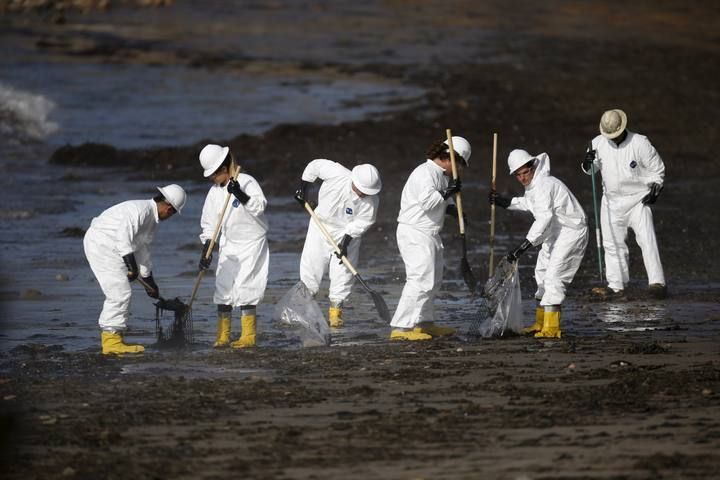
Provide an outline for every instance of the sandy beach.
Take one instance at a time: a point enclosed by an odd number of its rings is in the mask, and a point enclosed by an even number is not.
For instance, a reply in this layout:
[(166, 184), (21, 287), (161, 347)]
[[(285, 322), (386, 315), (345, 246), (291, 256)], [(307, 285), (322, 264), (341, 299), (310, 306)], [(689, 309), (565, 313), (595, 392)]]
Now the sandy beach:
[[(120, 88), (98, 102), (100, 114), (60, 117), (61, 129), (37, 141), (6, 134), (1, 150), (3, 205), (0, 347), (0, 454), (4, 479), (119, 478), (400, 479), (713, 478), (720, 467), (720, 281), (718, 201), (720, 92), (717, 86), (720, 12), (714, 2), (647, 2), (599, 4), (558, 0), (549, 2), (340, 2), (334, 3), (254, 2), (230, 7), (223, 2), (177, 2), (165, 8), (118, 6), (105, 10), (4, 11), (0, 19), (4, 57), (0, 85), (43, 87), (42, 77), (64, 79), (68, 69), (77, 68), (78, 90), (114, 80)], [(640, 251), (630, 235), (632, 280), (625, 299), (599, 303), (588, 292), (599, 283), (593, 238), (563, 308), (563, 338), (553, 342), (524, 337), (474, 339), (463, 335), (478, 306), (462, 282), (456, 222), (447, 221), (443, 235), (446, 251), (445, 282), (436, 303), (440, 320), (461, 330), (457, 337), (409, 344), (389, 342), (390, 327), (380, 322), (369, 297), (356, 285), (349, 301), (347, 327), (335, 333), (330, 347), (300, 349), (273, 320), (273, 305), (295, 282), (307, 217), (291, 199), (304, 165), (313, 158), (331, 158), (349, 166), (370, 161), (380, 169), (384, 185), (378, 222), (362, 241), (360, 271), (394, 311), (405, 277), (394, 238), (402, 185), (429, 145), (451, 128), (473, 144), (472, 164), (462, 181), (468, 216), (468, 255), (477, 278), (487, 279), (490, 160), (493, 132), (499, 133), (498, 191), (519, 196), (522, 187), (504, 173), (507, 155), (514, 147), (551, 155), (553, 173), (571, 188), (592, 220), (590, 182), (578, 167), (603, 111), (614, 106), (628, 111), (630, 129), (648, 135), (666, 164), (666, 186), (653, 210), (669, 295), (664, 301), (648, 298)], [(182, 351), (149, 349), (140, 357), (102, 357), (96, 320), (103, 299), (82, 254), (82, 236), (92, 217), (118, 200), (147, 197), (157, 183), (180, 182), (190, 193), (187, 216), (169, 221), (156, 246), (160, 288), (170, 296), (187, 296), (197, 271), (199, 210), (208, 187), (198, 170), (197, 154), (209, 140), (230, 145), (245, 170), (259, 180), (269, 200), (271, 273), (264, 302), (259, 306), (258, 347), (247, 351), (213, 351), (212, 279), (204, 283), (194, 312), (196, 344)], [(232, 98), (244, 107), (226, 121), (203, 122), (204, 114), (218, 108), (213, 85), (195, 91), (194, 108), (164, 116), (165, 105), (148, 92), (139, 100), (122, 98), (125, 77), (150, 85), (165, 78), (172, 102), (189, 86), (227, 75), (229, 85), (242, 85)], [(525, 236), (531, 217), (498, 211), (496, 255), (502, 255)], [(130, 338), (149, 345), (153, 339), (154, 308), (138, 288), (134, 298)], [(536, 251), (530, 251), (520, 266), (523, 303), (530, 324)], [(149, 139), (136, 132), (146, 120), (158, 126)], [(73, 108), (71, 90), (58, 87), (58, 96)], [(94, 122), (105, 122), (92, 137), (82, 137)], [(268, 114), (250, 98), (268, 99)], [(327, 309), (325, 291), (318, 302)]]

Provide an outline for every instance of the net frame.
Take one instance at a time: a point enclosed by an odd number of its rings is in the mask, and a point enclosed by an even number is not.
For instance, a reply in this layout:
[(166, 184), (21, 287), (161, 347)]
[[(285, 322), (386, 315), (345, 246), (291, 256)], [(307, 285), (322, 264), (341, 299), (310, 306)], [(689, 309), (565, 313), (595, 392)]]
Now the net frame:
[[(155, 323), (156, 345), (160, 348), (184, 348), (193, 344), (193, 321), (192, 310), (178, 298), (171, 300), (162, 300), (156, 303), (156, 314)], [(171, 324), (167, 319), (169, 311), (173, 314)]]

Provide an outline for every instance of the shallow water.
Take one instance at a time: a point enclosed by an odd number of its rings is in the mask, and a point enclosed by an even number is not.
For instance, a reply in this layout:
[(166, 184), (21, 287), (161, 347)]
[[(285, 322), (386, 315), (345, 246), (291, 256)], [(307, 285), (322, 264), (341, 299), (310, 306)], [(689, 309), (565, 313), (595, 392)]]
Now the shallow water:
[[(325, 64), (356, 65), (367, 63), (414, 66), (414, 73), (428, 65), (462, 64), (472, 57), (473, 64), (498, 61), (499, 44), (510, 42), (518, 47), (524, 40), (508, 32), (498, 42), (493, 16), (466, 24), (460, 20), (477, 10), (472, 4), (435, 18), (437, 35), (427, 36), (423, 4), (409, 10), (406, 4), (339, 2), (342, 19), (328, 6), (245, 4), (211, 1), (198, 10), (195, 2), (179, 2), (176, 10), (116, 10), (109, 14), (91, 14), (64, 28), (155, 42), (155, 52), (202, 54), (207, 51), (238, 61), (244, 57), (272, 67), (258, 70), (190, 68), (177, 64), (152, 65), (115, 63), (80, 56), (61, 59), (19, 40), (20, 49), (8, 44), (0, 61), (0, 93), (11, 91), (4, 99), (13, 109), (0, 109), (0, 251), (2, 255), (0, 349), (6, 351), (22, 343), (59, 344), (69, 350), (99, 350), (97, 319), (103, 297), (84, 259), (81, 237), (62, 234), (86, 229), (93, 217), (112, 205), (131, 198), (150, 198), (156, 184), (127, 180), (127, 171), (57, 167), (44, 163), (57, 144), (90, 141), (106, 142), (122, 148), (188, 144), (208, 137), (219, 140), (243, 133), (257, 133), (283, 122), (334, 123), (375, 115), (422, 102), (423, 90), (408, 83), (367, 74), (356, 76), (322, 68)], [(564, 306), (563, 328), (566, 335), (600, 335), (615, 331), (659, 334), (670, 329), (687, 329), (688, 335), (717, 334), (719, 306), (710, 303), (664, 302), (586, 303), (574, 291)], [(271, 265), (266, 299), (258, 308), (260, 345), (296, 349), (296, 340), (271, 319), (275, 303), (298, 279), (299, 258), (308, 219), (289, 197), (269, 198)], [(199, 215), (207, 186), (183, 183), (190, 195), (186, 211), (160, 226), (153, 250), (156, 277), (164, 296), (188, 299), (197, 272)], [(370, 285), (379, 290), (393, 312), (402, 288), (404, 273), (393, 231), (372, 229), (372, 246), (364, 246), (359, 270)], [(365, 344), (386, 341), (390, 327), (379, 323), (370, 297), (356, 285), (346, 309), (347, 325), (333, 335), (333, 345)], [(463, 329), (475, 313), (475, 305), (459, 277), (450, 251), (458, 246), (446, 240), (448, 270), (437, 304), (438, 320)], [(215, 308), (212, 301), (213, 278), (204, 279), (193, 312), (197, 349), (210, 349), (215, 327)], [(130, 320), (132, 338), (146, 344), (154, 343), (155, 306), (136, 285)], [(471, 260), (487, 259), (488, 243), (472, 239), (468, 253)], [(498, 234), (495, 251), (506, 251), (519, 237)], [(535, 302), (526, 298), (523, 308), (530, 324)], [(531, 254), (520, 267), (527, 275), (532, 269)], [(527, 298), (535, 287), (528, 281), (521, 286)], [(318, 299), (324, 311), (328, 304), (323, 291)], [(312, 69), (296, 67), (303, 62), (316, 63)], [(397, 205), (386, 204), (380, 207), (397, 211)], [(26, 137), (42, 140), (28, 144)], [(687, 291), (691, 286), (673, 285)]]
[[(95, 180), (96, 176), (108, 178), (107, 170), (86, 171), (86, 178), (61, 183), (57, 191), (48, 188), (65, 169), (49, 165), (42, 174), (29, 178), (30, 189), (23, 201), (33, 213), (31, 218), (5, 220), (2, 225), (2, 249), (5, 266), (2, 286), (3, 316), (0, 349), (6, 351), (25, 343), (60, 344), (67, 350), (97, 350), (99, 346), (97, 319), (102, 303), (102, 294), (84, 258), (81, 238), (60, 236), (65, 229), (85, 229), (93, 217), (105, 208), (130, 198), (149, 198), (156, 185), (150, 182), (115, 183)], [(707, 322), (720, 311), (716, 304), (635, 301), (615, 304), (595, 303), (585, 304), (571, 294), (564, 306), (563, 327), (566, 336), (594, 336), (613, 331), (632, 332), (653, 332), (661, 337), (664, 330), (688, 329), (688, 335), (718, 334), (718, 322)], [(270, 275), (265, 300), (258, 307), (258, 345), (285, 348), (300, 348), (299, 336), (272, 319), (275, 303), (298, 279), (299, 260), (308, 220), (291, 197), (270, 197), (267, 215), (270, 226)], [(207, 188), (203, 185), (187, 184), (189, 199), (183, 212), (160, 224), (152, 250), (155, 276), (164, 297), (188, 300), (197, 272), (197, 261), (200, 251), (198, 219)], [(366, 235), (373, 240), (373, 251), (379, 245), (388, 252), (384, 256), (373, 255), (366, 244), (362, 251), (360, 269), (365, 280), (382, 294), (392, 313), (400, 295), (404, 279), (402, 263), (392, 237), (372, 229)], [(390, 328), (379, 321), (370, 297), (356, 284), (345, 310), (346, 326), (332, 333), (332, 346), (386, 342)], [(461, 280), (448, 273), (441, 293), (436, 301), (439, 320), (465, 332), (476, 311), (476, 307)], [(202, 283), (193, 310), (195, 350), (209, 349), (214, 338), (216, 311), (212, 301), (214, 278), (209, 274)], [(155, 340), (155, 307), (140, 286), (136, 284), (132, 301), (129, 338), (150, 346)], [(526, 318), (533, 318), (534, 302), (528, 298), (523, 302)], [(485, 258), (485, 244), (469, 251), (470, 258)], [(327, 280), (318, 300), (323, 311), (327, 308)], [(238, 335), (239, 321), (237, 311), (233, 320), (233, 334)], [(535, 285), (522, 285), (526, 297)], [(54, 205), (58, 210), (47, 213), (43, 206)], [(504, 250), (505, 240), (496, 246)], [(446, 263), (452, 267), (450, 256)]]
[(287, 74), (229, 72), (173, 66), (74, 64), (54, 62), (4, 64), (0, 76), (0, 89), (34, 95), (46, 101), (47, 117), (38, 118), (33, 128), (38, 132), (47, 132), (46, 141), (52, 145), (75, 144), (89, 142), (110, 144), (122, 148), (183, 145), (206, 138), (226, 140), (240, 133), (258, 134), (280, 123), (311, 123), (330, 124), (360, 119), (396, 108), (398, 102), (407, 105), (422, 102), (423, 89), (382, 78), (324, 77), (319, 74), (295, 72)]

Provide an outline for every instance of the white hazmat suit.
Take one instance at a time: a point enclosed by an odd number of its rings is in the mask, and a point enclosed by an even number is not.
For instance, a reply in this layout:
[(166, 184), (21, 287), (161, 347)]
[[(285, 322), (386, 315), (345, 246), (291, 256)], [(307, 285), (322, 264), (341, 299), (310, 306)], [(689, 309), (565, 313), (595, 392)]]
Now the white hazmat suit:
[(448, 188), (449, 177), (444, 174), (444, 169), (429, 159), (411, 173), (402, 191), (400, 212), (398, 217), (397, 242), (406, 269), (406, 281), (396, 310), (391, 322), (392, 327), (406, 329), (413, 328), (422, 322), (433, 322), (435, 314), (433, 300), (442, 282), (444, 263), (444, 248), (440, 235), (450, 199), (445, 200), (441, 192)]
[(642, 200), (650, 191), (650, 185), (654, 183), (663, 185), (665, 166), (660, 156), (647, 138), (647, 137), (627, 130), (627, 138), (619, 145), (601, 135), (592, 140), (592, 147), (596, 152), (593, 170), (602, 174), (603, 194), (601, 202), (601, 226), (605, 256), (606, 274), (609, 287), (616, 291), (622, 290), (629, 281), (629, 270), (628, 263), (629, 253), (626, 241), (628, 227), (633, 229), (637, 242), (641, 249), (649, 284), (666, 285), (654, 229), (652, 211), (649, 205), (642, 204)]
[[(379, 201), (378, 195), (368, 195), (361, 197), (352, 190), (352, 174), (350, 170), (338, 163), (327, 159), (315, 159), (308, 164), (302, 173), (302, 181), (311, 183), (320, 178), (323, 182), (318, 195), (318, 205), (315, 212), (335, 241), (339, 245), (346, 234), (353, 238), (347, 249), (347, 258), (353, 265), (357, 265), (362, 235), (375, 223)], [(309, 223), (300, 263), (300, 276), (302, 281), (313, 295), (318, 293), (324, 274), (329, 271), (330, 284), (328, 297), (332, 304), (339, 305), (349, 296), (354, 280), (352, 273), (335, 257), (333, 247), (328, 243), (322, 233), (311, 219)]]
[[(256, 305), (263, 299), (268, 277), (269, 251), (266, 235), (268, 228), (264, 213), (267, 203), (264, 193), (256, 180), (248, 174), (240, 173), (237, 179), (241, 189), (250, 197), (245, 206), (233, 195), (223, 218), (219, 242), (219, 256), (216, 271), (216, 286), (213, 300), (215, 304), (233, 306)], [(228, 194), (226, 186), (213, 185), (208, 192), (202, 212), (200, 242), (204, 243), (212, 238), (219, 216)]]
[(588, 233), (586, 217), (578, 201), (563, 182), (550, 175), (550, 160), (546, 152), (537, 156), (535, 171), (531, 183), (526, 187), (524, 196), (513, 198), (507, 210), (527, 211), (533, 214), (535, 220), (525, 238), (534, 246), (542, 244), (535, 268), (535, 276), (538, 288), (535, 296), (543, 307), (561, 305), (565, 298), (566, 286), (572, 281), (582, 261), (588, 240)]
[(114, 333), (126, 330), (131, 294), (131, 286), (127, 276), (128, 270), (123, 260), (123, 256), (133, 253), (138, 264), (140, 277), (150, 276), (152, 266), (149, 247), (153, 240), (159, 220), (157, 204), (154, 200), (132, 200), (120, 203), (106, 210), (92, 220), (91, 224), (84, 237), (84, 249), (88, 262), (106, 298), (98, 322), (102, 331)]

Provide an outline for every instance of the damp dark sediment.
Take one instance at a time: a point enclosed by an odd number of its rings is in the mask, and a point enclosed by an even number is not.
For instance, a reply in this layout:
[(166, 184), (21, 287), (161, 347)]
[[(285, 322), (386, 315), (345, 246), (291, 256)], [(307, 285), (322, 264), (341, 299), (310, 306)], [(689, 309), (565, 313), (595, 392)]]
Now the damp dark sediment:
[[(184, 351), (151, 349), (141, 358), (101, 357), (97, 338), (77, 352), (71, 337), (94, 322), (80, 320), (101, 302), (99, 290), (86, 274), (72, 273), (69, 282), (54, 281), (56, 273), (86, 270), (78, 244), (84, 217), (130, 195), (141, 198), (159, 182), (180, 181), (200, 200), (207, 188), (197, 169), (197, 154), (206, 140), (191, 139), (173, 148), (129, 149), (122, 145), (72, 146), (56, 151), (48, 170), (59, 175), (33, 184), (28, 197), (49, 186), (66, 191), (54, 203), (70, 213), (48, 215), (39, 208), (11, 225), (22, 230), (8, 261), (31, 267), (33, 280), (3, 272), (4, 304), (18, 304), (21, 293), (32, 288), (41, 294), (22, 300), (30, 316), (4, 315), (5, 322), (22, 320), (20, 346), (0, 354), (0, 396), (13, 447), (6, 448), (8, 478), (38, 478), (53, 474), (83, 477), (193, 476), (242, 474), (256, 478), (369, 478), (440, 478), (550, 476), (649, 478), (711, 478), (720, 466), (714, 442), (718, 429), (717, 396), (720, 391), (718, 245), (720, 224), (715, 215), (718, 138), (717, 45), (713, 29), (719, 14), (712, 3), (623, 4), (628, 24), (617, 27), (611, 9), (571, 2), (521, 2), (510, 12), (503, 2), (427, 3), (395, 12), (404, 27), (380, 32), (394, 53), (368, 55), (372, 41), (345, 39), (333, 45), (336, 59), (306, 61), (304, 68), (363, 72), (400, 79), (428, 90), (424, 104), (365, 120), (334, 125), (284, 124), (257, 135), (242, 134), (211, 140), (229, 144), (249, 173), (259, 178), (270, 201), (272, 273), (264, 305), (258, 306), (258, 348), (247, 351), (212, 351), (214, 325), (210, 277), (194, 310), (196, 345)], [(666, 162), (668, 183), (653, 211), (671, 298), (660, 302), (646, 297), (640, 252), (631, 239), (631, 284), (626, 300), (611, 304), (591, 301), (588, 290), (598, 284), (593, 241), (563, 309), (563, 339), (557, 342), (518, 337), (478, 342), (459, 338), (407, 345), (387, 341), (388, 327), (377, 323), (370, 298), (356, 287), (348, 309), (347, 328), (335, 333), (330, 348), (290, 349), (272, 322), (272, 306), (297, 279), (297, 262), (307, 220), (290, 199), (305, 162), (321, 156), (349, 165), (370, 161), (380, 168), (384, 181), (378, 225), (364, 239), (361, 265), (364, 278), (395, 308), (404, 277), (393, 234), (403, 182), (430, 142), (443, 137), (445, 127), (468, 137), (474, 146), (471, 167), (465, 170), (463, 197), (469, 214), (468, 253), (477, 278), (487, 278), (488, 210), (485, 199), (489, 182), (492, 132), (499, 131), (498, 188), (507, 193), (521, 191), (504, 173), (504, 158), (513, 147), (550, 154), (553, 172), (572, 188), (590, 215), (589, 181), (577, 168), (603, 109), (620, 106), (630, 114), (631, 128), (648, 135)], [(205, 57), (189, 46), (182, 51), (166, 43), (163, 57), (150, 42), (122, 42), (122, 38), (93, 37), (94, 47), (78, 53), (80, 33), (52, 31), (49, 40), (67, 39), (52, 48), (53, 56), (133, 62), (181, 62), (234, 70), (241, 63), (278, 67), (269, 54), (261, 61), (248, 50)], [(189, 205), (187, 218), (159, 232), (157, 258), (163, 295), (188, 293), (200, 250), (192, 251), (199, 205)], [(493, 45), (492, 61), (466, 53), (481, 40), (457, 42), (453, 60), (401, 61), (435, 45), (426, 42), (406, 51), (399, 39), (419, 30), (431, 39), (443, 20), (451, 31), (486, 24), (501, 35), (482, 39)], [(461, 283), (456, 225), (448, 219), (445, 234), (447, 277), (436, 304), (442, 321), (462, 328), (472, 314), (472, 301)], [(498, 211), (496, 256), (522, 240), (529, 218)], [(151, 303), (135, 291), (131, 337), (153, 340)], [(527, 315), (532, 314), (534, 252), (530, 251), (520, 268)], [(338, 16), (335, 28), (352, 30), (353, 22), (373, 22), (374, 3), (365, 17)], [(18, 245), (32, 233), (37, 250)], [(299, 43), (288, 47), (290, 57), (306, 46)], [(134, 458), (118, 470), (118, 458)], [(344, 64), (337, 53), (355, 54)], [(318, 6), (320, 22), (330, 14)]]

